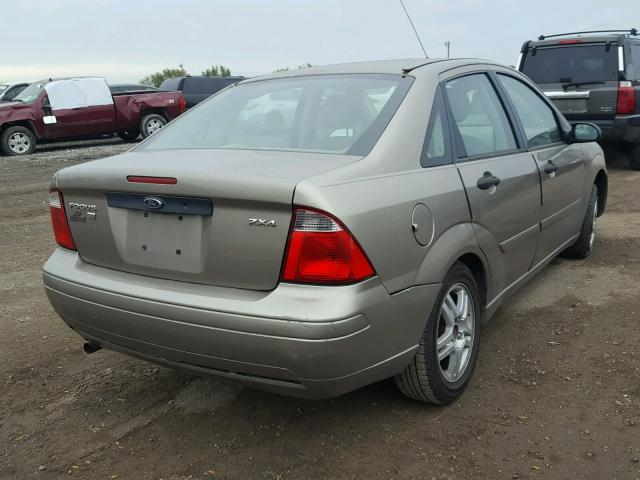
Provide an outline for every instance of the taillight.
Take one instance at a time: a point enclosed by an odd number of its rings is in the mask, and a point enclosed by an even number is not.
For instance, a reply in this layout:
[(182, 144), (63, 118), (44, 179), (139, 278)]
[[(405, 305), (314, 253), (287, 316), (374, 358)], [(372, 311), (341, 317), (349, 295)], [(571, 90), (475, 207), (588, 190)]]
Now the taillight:
[(186, 105), (185, 99), (182, 95), (179, 99), (179, 109), (180, 113), (183, 113), (185, 111)]
[(58, 189), (51, 189), (49, 195), (49, 203), (52, 226), (56, 242), (60, 246), (70, 250), (77, 250), (70, 230), (68, 221), (65, 212), (63, 195)]
[(286, 282), (334, 285), (341, 285), (355, 283), (372, 276), (376, 273), (364, 252), (350, 232), (336, 219), (324, 212), (302, 207), (296, 207), (293, 212), (294, 218), (289, 236), (283, 273), (282, 280)]
[(635, 89), (631, 81), (620, 81), (618, 90), (617, 111), (618, 114), (631, 114), (635, 113), (636, 109), (636, 94)]

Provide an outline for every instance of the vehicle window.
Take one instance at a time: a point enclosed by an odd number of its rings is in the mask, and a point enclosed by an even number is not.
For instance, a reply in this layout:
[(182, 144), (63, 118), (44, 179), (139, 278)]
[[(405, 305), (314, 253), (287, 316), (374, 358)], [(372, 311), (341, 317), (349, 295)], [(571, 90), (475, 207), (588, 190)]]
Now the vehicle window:
[(488, 78), (485, 74), (475, 74), (454, 79), (446, 83), (446, 92), (454, 122), (457, 127), (461, 142), (467, 154), (462, 156), (472, 156), (483, 155), (516, 149), (517, 147), (514, 135), (507, 116), (496, 92)]
[(374, 109), (378, 112), (380, 112), (390, 97), (393, 93), (394, 89), (393, 87), (385, 87), (381, 88), (376, 88), (367, 90), (366, 94), (370, 101)]
[(631, 44), (630, 49), (631, 47), (631, 57), (633, 72), (633, 79), (640, 81), (640, 44)]
[(31, 84), (27, 87), (14, 98), (14, 100), (19, 101), (26, 103), (31, 103), (35, 101), (43, 90), (46, 83), (42, 82), (35, 82)]
[[(274, 79), (245, 83), (226, 89), (183, 116), (141, 145), (141, 149), (207, 148), (287, 150), (360, 155), (368, 153), (384, 130), (412, 82), (411, 78), (403, 78), (398, 75), (320, 75)], [(387, 95), (386, 99), (381, 97), (375, 105), (371, 98), (379, 91)]]
[(0, 93), (1, 93), (7, 89), (8, 87), (8, 85), (0, 85)]
[(171, 79), (164, 80), (161, 84), (159, 88), (160, 90), (169, 91), (175, 91), (179, 89), (181, 78), (169, 78)]
[(212, 94), (220, 89), (219, 81), (217, 78), (201, 77), (189, 77), (185, 79), (183, 90), (186, 92), (194, 94)]
[(509, 76), (498, 74), (498, 78), (505, 89), (513, 104), (524, 129), (529, 147), (536, 147), (545, 145), (560, 141), (562, 138), (555, 116), (551, 108), (529, 87), (523, 83)]
[(421, 166), (428, 167), (451, 163), (451, 159), (449, 130), (442, 91), (438, 89), (435, 96), (423, 147), (421, 158)]
[(3, 97), (6, 100), (11, 100), (15, 98), (18, 94), (26, 88), (26, 86), (16, 86), (8, 90)]
[(534, 51), (529, 49), (524, 58), (521, 71), (531, 78), (534, 82), (539, 84), (556, 83), (618, 81), (618, 58), (617, 49), (614, 44), (608, 52), (604, 44), (590, 45), (577, 45), (554, 47), (539, 47)]

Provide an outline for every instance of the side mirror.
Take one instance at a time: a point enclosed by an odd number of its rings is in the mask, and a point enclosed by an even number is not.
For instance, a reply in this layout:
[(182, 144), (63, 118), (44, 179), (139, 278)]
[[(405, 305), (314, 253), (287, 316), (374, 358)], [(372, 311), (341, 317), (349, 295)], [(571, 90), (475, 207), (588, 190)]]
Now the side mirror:
[(568, 139), (570, 143), (580, 143), (595, 142), (601, 139), (602, 133), (600, 127), (594, 124), (590, 123), (575, 123), (572, 125), (572, 129)]
[(51, 108), (51, 106), (48, 97), (44, 97), (42, 101), (42, 108), (46, 110), (50, 110)]

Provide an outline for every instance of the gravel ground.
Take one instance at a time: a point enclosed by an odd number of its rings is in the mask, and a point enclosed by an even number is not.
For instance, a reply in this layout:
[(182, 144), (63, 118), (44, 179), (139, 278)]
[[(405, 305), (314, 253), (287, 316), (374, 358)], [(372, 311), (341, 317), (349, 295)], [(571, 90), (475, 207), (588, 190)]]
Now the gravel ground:
[(121, 152), (131, 146), (112, 139), (81, 147), (53, 146), (21, 159), (0, 157), (0, 384), (0, 479), (155, 479), (180, 480), (193, 478), (462, 479), (640, 479), (640, 205), (637, 201), (640, 173), (629, 171), (619, 152), (609, 152), (610, 190), (608, 212), (599, 221), (595, 254), (585, 261), (556, 260), (505, 305), (485, 329), (475, 379), (464, 397), (449, 407), (426, 406), (404, 399), (388, 380), (330, 401), (302, 401), (247, 389), (219, 380), (190, 376), (107, 351), (85, 356), (80, 338), (62, 324), (48, 304), (41, 285), (40, 267), (54, 248), (45, 201), (50, 175), (61, 167)]

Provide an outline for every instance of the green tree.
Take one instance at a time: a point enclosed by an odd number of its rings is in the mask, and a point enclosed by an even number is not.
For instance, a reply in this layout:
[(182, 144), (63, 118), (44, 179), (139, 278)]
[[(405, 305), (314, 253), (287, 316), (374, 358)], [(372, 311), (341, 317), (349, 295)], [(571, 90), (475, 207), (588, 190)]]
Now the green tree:
[(206, 77), (215, 76), (231, 76), (231, 69), (222, 65), (212, 65), (212, 66), (202, 71), (201, 75)]
[(177, 77), (187, 76), (188, 74), (184, 68), (182, 63), (176, 68), (166, 68), (159, 72), (151, 74), (144, 78), (140, 80), (140, 83), (144, 85), (148, 85), (156, 87), (159, 87), (162, 82), (168, 78)]

